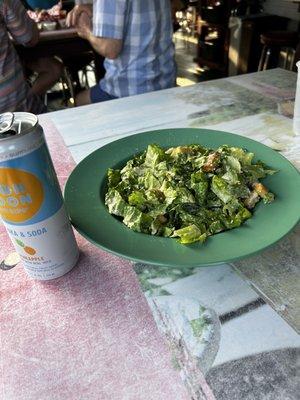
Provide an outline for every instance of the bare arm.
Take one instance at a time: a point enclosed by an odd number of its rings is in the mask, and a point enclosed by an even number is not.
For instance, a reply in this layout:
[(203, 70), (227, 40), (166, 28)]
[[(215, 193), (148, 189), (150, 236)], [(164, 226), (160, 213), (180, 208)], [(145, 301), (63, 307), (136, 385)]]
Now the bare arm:
[(84, 5), (80, 5), (75, 7), (68, 15), (67, 20), (67, 26), (74, 26), (77, 30), (78, 35), (87, 40), (88, 40), (96, 52), (108, 59), (113, 59), (117, 58), (120, 53), (122, 49), (122, 40), (118, 39), (99, 37), (93, 35), (92, 28), (92, 10), (91, 6)]
[(99, 38), (90, 33), (90, 34), (87, 39), (90, 43), (96, 52), (100, 54), (104, 57), (110, 59), (116, 59), (120, 53), (122, 49), (122, 41), (117, 39), (105, 38)]
[(82, 13), (78, 19), (76, 26), (77, 31), (79, 35), (90, 42), (95, 51), (104, 57), (110, 59), (116, 59), (120, 53), (122, 49), (122, 40), (109, 38), (100, 37), (96, 37), (92, 32), (92, 26), (91, 19), (86, 13)]

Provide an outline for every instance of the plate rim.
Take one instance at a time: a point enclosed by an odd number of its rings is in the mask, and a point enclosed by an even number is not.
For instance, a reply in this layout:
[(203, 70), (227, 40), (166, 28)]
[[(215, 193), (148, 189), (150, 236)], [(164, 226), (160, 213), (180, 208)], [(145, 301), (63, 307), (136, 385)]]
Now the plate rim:
[[(234, 133), (212, 129), (200, 128), (188, 128), (167, 128), (151, 130), (143, 132), (138, 132), (112, 141), (96, 149), (85, 157), (78, 163), (69, 176), (65, 184), (64, 193), (65, 203), (68, 209), (67, 199), (69, 187), (72, 175), (76, 169), (76, 173), (82, 166), (85, 163), (97, 153), (101, 153), (111, 148), (129, 140), (135, 140), (133, 138), (141, 135), (146, 136), (159, 132), (190, 131), (210, 133), (221, 133), (235, 138), (236, 136), (240, 140), (244, 140), (252, 142), (254, 146), (259, 146), (272, 152), (284, 162), (288, 164), (300, 178), (300, 171), (285, 157), (281, 153), (274, 150), (266, 145), (246, 136), (240, 135)], [(101, 244), (96, 241), (73, 222), (71, 216), (70, 217), (73, 226), (84, 238), (96, 246), (110, 253), (134, 262), (136, 262), (158, 266), (172, 267), (181, 267), (185, 266), (202, 267), (218, 265), (225, 263), (231, 263), (254, 256), (266, 250), (275, 245), (281, 240), (285, 238), (297, 225), (300, 221), (300, 213), (291, 227), (281, 236), (273, 242), (258, 249), (239, 256), (228, 257), (222, 261), (213, 261), (202, 264), (200, 259), (198, 264), (187, 262), (185, 264), (173, 262), (169, 263), (165, 261), (153, 260), (149, 260), (132, 255), (128, 255), (104, 244)], [(99, 180), (99, 189), (102, 185), (104, 180)], [(133, 151), (129, 158), (133, 157), (133, 156), (138, 153)], [(130, 230), (131, 234), (133, 232), (138, 235), (143, 234)], [(111, 214), (107, 213), (111, 218), (115, 218)], [(156, 238), (154, 235), (149, 237)], [(113, 164), (110, 168), (114, 168)], [(169, 238), (165, 238), (164, 239), (169, 240)]]

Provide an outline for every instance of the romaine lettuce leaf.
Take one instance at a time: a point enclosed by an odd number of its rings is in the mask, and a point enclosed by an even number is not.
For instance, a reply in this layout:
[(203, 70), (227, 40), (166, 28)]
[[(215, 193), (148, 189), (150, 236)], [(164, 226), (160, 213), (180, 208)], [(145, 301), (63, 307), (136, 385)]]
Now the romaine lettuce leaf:
[(190, 183), (189, 185), (193, 190), (195, 194), (195, 198), (198, 203), (202, 205), (204, 205), (206, 201), (209, 185), (208, 180), (206, 176), (203, 172), (199, 171), (196, 172), (192, 174), (191, 175)]
[(146, 207), (147, 201), (143, 192), (141, 191), (133, 191), (128, 197), (128, 201), (129, 205), (136, 206), (140, 211), (144, 211)]
[(175, 237), (179, 237), (180, 239), (179, 238), (180, 243), (184, 244), (188, 244), (193, 243), (198, 241), (202, 243), (206, 240), (207, 234), (204, 232), (203, 234), (200, 230), (196, 225), (190, 225), (185, 227), (178, 230), (175, 230), (172, 236)]
[(226, 181), (220, 177), (216, 175), (214, 175), (212, 179), (211, 188), (211, 189), (219, 199), (221, 199), (224, 204), (228, 203), (233, 197), (231, 193), (230, 194), (230, 189)]
[(153, 168), (162, 161), (165, 160), (166, 156), (165, 152), (162, 148), (155, 144), (152, 144), (148, 146), (145, 157), (145, 165), (149, 167)]
[(123, 223), (133, 230), (139, 232), (149, 233), (151, 224), (153, 220), (150, 216), (140, 211), (136, 208), (132, 206), (127, 206), (125, 209)]
[(121, 175), (120, 170), (115, 169), (115, 170), (110, 168), (107, 173), (108, 179), (108, 186), (111, 187), (115, 187), (121, 180)]
[(250, 165), (253, 159), (254, 155), (253, 153), (245, 151), (245, 150), (240, 148), (234, 147), (229, 147), (228, 150), (229, 154), (236, 158), (237, 159), (244, 165)]
[(105, 203), (107, 206), (110, 213), (119, 216), (123, 217), (125, 214), (125, 210), (127, 205), (126, 203), (118, 191), (114, 189), (110, 189), (107, 193), (105, 197)]

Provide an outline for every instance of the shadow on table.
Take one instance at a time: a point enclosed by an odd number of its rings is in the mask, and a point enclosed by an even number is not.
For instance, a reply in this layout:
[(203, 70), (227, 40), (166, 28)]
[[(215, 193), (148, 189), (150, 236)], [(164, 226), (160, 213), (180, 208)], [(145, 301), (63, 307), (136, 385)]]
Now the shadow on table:
[(299, 366), (300, 354), (300, 349), (285, 349), (263, 353), (228, 362), (211, 369), (205, 377), (217, 400), (291, 400), (297, 400), (300, 391), (299, 374), (297, 378), (297, 363)]

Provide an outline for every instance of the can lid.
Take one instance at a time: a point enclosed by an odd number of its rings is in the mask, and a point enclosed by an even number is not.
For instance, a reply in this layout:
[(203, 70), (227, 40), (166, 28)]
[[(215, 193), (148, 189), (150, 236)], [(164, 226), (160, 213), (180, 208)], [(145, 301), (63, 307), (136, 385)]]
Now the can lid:
[(6, 112), (8, 113), (0, 114), (0, 134), (2, 134), (10, 130), (13, 124), (14, 120), (14, 114), (10, 112)]
[(0, 114), (0, 140), (8, 140), (12, 137), (16, 135), (20, 136), (29, 133), (38, 123), (38, 118), (33, 114), (25, 112), (16, 112), (14, 113), (9, 112)]

